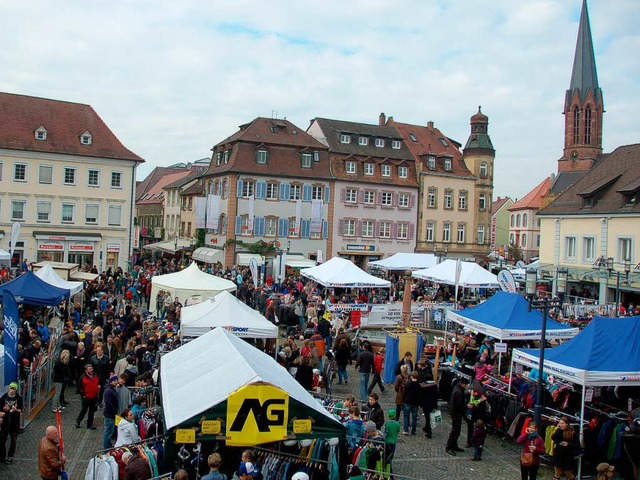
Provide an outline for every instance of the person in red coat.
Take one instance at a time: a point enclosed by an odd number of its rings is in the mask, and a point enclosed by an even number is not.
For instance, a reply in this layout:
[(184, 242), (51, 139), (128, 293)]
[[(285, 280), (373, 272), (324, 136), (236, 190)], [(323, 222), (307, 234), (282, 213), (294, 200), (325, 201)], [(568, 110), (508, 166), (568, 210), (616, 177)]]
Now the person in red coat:
[[(536, 480), (538, 471), (540, 464), (540, 455), (545, 454), (545, 449), (544, 440), (538, 434), (538, 430), (535, 422), (531, 422), (524, 433), (517, 438), (516, 442), (523, 446), (520, 459), (521, 477), (522, 480)], [(522, 455), (530, 453), (532, 455)]]
[(81, 428), (81, 423), (85, 415), (88, 411), (87, 422), (87, 428), (94, 430), (97, 428), (93, 425), (100, 389), (99, 380), (91, 364), (87, 364), (85, 367), (85, 372), (80, 378), (79, 383), (79, 387), (82, 403), (82, 408), (76, 420), (76, 428)]

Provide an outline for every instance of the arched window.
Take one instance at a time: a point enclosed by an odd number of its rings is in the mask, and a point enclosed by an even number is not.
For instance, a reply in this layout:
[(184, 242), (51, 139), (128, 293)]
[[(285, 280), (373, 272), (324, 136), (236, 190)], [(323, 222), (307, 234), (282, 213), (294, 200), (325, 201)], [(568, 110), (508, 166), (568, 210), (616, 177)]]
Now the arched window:
[(585, 138), (584, 143), (586, 144), (590, 144), (591, 142), (591, 121), (592, 117), (591, 108), (590, 106), (587, 106), (585, 112), (585, 117), (584, 121), (585, 125)]
[(519, 214), (517, 214), (516, 219), (516, 227), (520, 227), (521, 225), (521, 215)]
[(509, 240), (511, 245), (513, 245), (515, 242), (515, 237), (514, 233), (511, 233), (509, 239), (511, 240)]
[(510, 222), (510, 226), (513, 227), (515, 226), (515, 215), (513, 214), (511, 214)]
[(525, 212), (525, 214), (523, 214), (523, 218), (522, 223), (523, 227), (527, 227), (528, 221), (528, 216)]
[(521, 245), (522, 247), (526, 247), (527, 245), (527, 240), (526, 233), (523, 233), (521, 237)]
[(483, 162), (483, 163), (480, 164), (479, 173), (480, 178), (486, 178), (488, 173), (488, 171), (487, 164)]
[(573, 144), (578, 144), (579, 142), (580, 117), (580, 111), (578, 107), (576, 106), (573, 111)]

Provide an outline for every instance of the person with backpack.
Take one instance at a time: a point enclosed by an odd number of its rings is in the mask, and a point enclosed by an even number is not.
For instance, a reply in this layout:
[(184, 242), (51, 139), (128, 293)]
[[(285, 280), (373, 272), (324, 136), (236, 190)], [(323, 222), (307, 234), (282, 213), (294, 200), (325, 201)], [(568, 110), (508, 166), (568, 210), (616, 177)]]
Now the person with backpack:
[(527, 427), (526, 432), (522, 434), (517, 438), (516, 443), (522, 445), (520, 460), (521, 480), (536, 480), (538, 471), (540, 464), (540, 455), (545, 454), (545, 447), (544, 440), (539, 436), (537, 426), (535, 422), (531, 422)]

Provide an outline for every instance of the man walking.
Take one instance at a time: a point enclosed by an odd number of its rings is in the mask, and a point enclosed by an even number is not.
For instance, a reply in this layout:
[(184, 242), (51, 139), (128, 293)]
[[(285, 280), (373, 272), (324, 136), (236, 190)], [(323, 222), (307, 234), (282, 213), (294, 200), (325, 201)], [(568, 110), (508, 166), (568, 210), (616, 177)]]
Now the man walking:
[(88, 411), (87, 422), (87, 428), (93, 430), (97, 428), (93, 425), (94, 419), (94, 415), (97, 407), (98, 397), (100, 389), (98, 376), (94, 374), (93, 366), (90, 363), (85, 366), (85, 373), (79, 378), (79, 387), (82, 404), (81, 410), (76, 420), (76, 428), (81, 428), (81, 423)]
[(465, 414), (467, 403), (465, 390), (469, 383), (466, 378), (460, 378), (458, 382), (454, 387), (451, 396), (449, 404), (449, 410), (452, 421), (452, 429), (447, 441), (446, 448), (446, 452), (450, 455), (455, 456), (457, 452), (464, 452), (464, 450), (459, 447), (457, 442), (460, 435), (463, 418)]
[(109, 382), (104, 393), (104, 408), (103, 412), (104, 418), (104, 428), (103, 449), (106, 450), (112, 447), (111, 442), (115, 429), (115, 417), (119, 411), (119, 395), (115, 388), (118, 384), (118, 377), (114, 375), (109, 378)]
[(372, 352), (372, 348), (369, 342), (363, 342), (362, 345), (363, 350), (361, 352), (358, 356), (355, 367), (360, 372), (360, 391), (362, 404), (363, 403), (367, 402), (368, 394), (368, 382), (373, 369), (373, 363), (374, 357)]
[(371, 393), (376, 385), (380, 385), (379, 386), (381, 393), (385, 393), (385, 388), (382, 382), (381, 378), (381, 374), (383, 369), (383, 365), (385, 358), (385, 348), (383, 347), (378, 350), (374, 356), (373, 367), (372, 382), (368, 389), (368, 394), (372, 394)]
[(58, 431), (55, 426), (48, 426), (45, 431), (45, 435), (41, 440), (38, 449), (38, 468), (40, 476), (44, 480), (58, 480), (65, 465), (66, 461), (66, 456), (60, 452)]
[[(0, 460), (7, 464), (11, 463), (16, 449), (17, 439), (20, 428), (20, 415), (23, 409), (23, 398), (17, 393), (18, 385), (15, 381), (9, 384), (9, 390), (0, 399), (0, 420), (3, 422), (0, 426)], [(6, 443), (8, 436), (10, 440), (9, 451), (6, 450)]]

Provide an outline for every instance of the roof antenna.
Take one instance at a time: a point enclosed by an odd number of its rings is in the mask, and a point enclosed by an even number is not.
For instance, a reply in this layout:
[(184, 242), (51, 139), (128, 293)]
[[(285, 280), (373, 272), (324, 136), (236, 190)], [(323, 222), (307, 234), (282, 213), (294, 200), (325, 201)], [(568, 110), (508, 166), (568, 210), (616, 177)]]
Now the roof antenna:
[(277, 119), (278, 117), (278, 111), (272, 110), (272, 119)]

